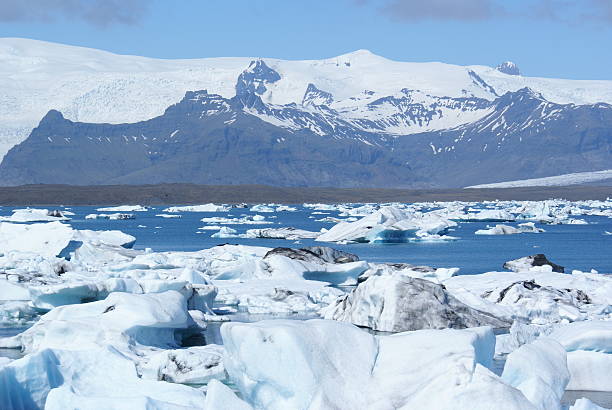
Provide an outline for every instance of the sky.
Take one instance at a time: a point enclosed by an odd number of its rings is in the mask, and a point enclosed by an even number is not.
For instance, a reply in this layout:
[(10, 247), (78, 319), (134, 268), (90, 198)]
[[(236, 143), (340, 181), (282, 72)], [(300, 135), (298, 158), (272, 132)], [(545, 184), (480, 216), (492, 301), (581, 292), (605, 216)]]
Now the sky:
[(23, 37), (101, 49), (117, 53), (163, 58), (190, 58), (232, 56), (269, 57), (288, 59), (322, 59), (361, 49), (398, 61), (439, 61), (453, 64), (494, 66), (508, 59), (517, 63), (524, 75), (576, 79), (612, 79), (612, 0), (0, 0), (0, 37)]

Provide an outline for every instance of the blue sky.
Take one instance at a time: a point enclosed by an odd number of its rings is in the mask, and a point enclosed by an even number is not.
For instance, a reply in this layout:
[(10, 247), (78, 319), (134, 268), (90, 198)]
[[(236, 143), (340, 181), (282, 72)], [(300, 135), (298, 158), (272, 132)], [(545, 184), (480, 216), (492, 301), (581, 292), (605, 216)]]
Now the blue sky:
[(334, 56), (358, 49), (368, 49), (377, 54), (399, 61), (439, 61), (464, 65), (471, 64), (496, 65), (503, 60), (514, 60), (525, 75), (582, 79), (612, 79), (612, 0), (306, 0), (27, 0), (1, 0), (0, 5), (0, 36), (32, 38), (102, 49), (118, 53), (168, 58), (231, 56), (274, 57), (290, 59), (315, 59)]

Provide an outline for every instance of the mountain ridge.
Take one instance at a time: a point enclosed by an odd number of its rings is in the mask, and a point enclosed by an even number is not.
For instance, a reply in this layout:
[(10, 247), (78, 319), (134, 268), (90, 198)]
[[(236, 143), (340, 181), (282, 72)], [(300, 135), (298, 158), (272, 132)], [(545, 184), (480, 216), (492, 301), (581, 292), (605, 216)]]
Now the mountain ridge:
[[(270, 86), (262, 96), (264, 103), (281, 105), (292, 103), (300, 104), (310, 83), (334, 97), (335, 109), (356, 115), (371, 114), (366, 106), (374, 100), (401, 94), (402, 89), (413, 90), (424, 105), (434, 104), (437, 97), (474, 97), (492, 100), (497, 97), (481, 85), (474, 83), (473, 73), (499, 95), (528, 86), (542, 93), (550, 101), (561, 103), (590, 104), (598, 102), (612, 103), (612, 81), (560, 80), (507, 75), (492, 67), (478, 66), (459, 66), (437, 62), (421, 63), (393, 61), (364, 50), (320, 60), (286, 60), (250, 57), (226, 57), (201, 59), (164, 60), (145, 57), (118, 55), (104, 51), (25, 39), (0, 39), (0, 86), (4, 92), (0, 103), (0, 158), (13, 146), (25, 139), (43, 116), (51, 109), (57, 109), (73, 121), (100, 123), (129, 123), (147, 120), (162, 114), (167, 106), (180, 100), (187, 91), (204, 89), (230, 99), (234, 94), (237, 78), (252, 60), (261, 60), (281, 75), (281, 79)], [(447, 121), (432, 124), (427, 130), (449, 128), (463, 121), (463, 117), (449, 116)], [(424, 130), (413, 124), (401, 124), (391, 130), (402, 135)], [(464, 122), (474, 121), (472, 116)]]
[[(547, 101), (542, 94), (527, 87), (498, 96), (492, 101), (475, 97), (435, 98), (429, 106), (412, 100), (420, 91), (402, 90), (402, 95), (377, 99), (364, 106), (379, 117), (350, 117), (332, 104), (273, 104), (263, 101), (268, 88), (283, 77), (262, 60), (254, 60), (237, 76), (234, 97), (228, 98), (204, 90), (187, 92), (181, 101), (168, 107), (161, 116), (137, 123), (112, 125), (72, 122), (56, 110), (51, 110), (26, 140), (10, 150), (0, 166), (3, 184), (66, 183), (79, 185), (164, 183), (229, 184), (264, 184), (286, 186), (313, 186), (429, 188), (450, 188), (553, 175), (559, 171), (568, 173), (609, 168), (612, 149), (612, 105), (602, 103), (590, 105), (558, 104)], [(443, 118), (443, 108), (465, 115), (471, 111), (479, 111), (479, 119), (444, 129), (427, 130), (426, 126), (437, 117)], [(388, 131), (391, 120), (418, 125), (426, 131), (401, 136)], [(316, 89), (309, 84), (301, 101)], [(543, 152), (549, 161), (542, 161)]]

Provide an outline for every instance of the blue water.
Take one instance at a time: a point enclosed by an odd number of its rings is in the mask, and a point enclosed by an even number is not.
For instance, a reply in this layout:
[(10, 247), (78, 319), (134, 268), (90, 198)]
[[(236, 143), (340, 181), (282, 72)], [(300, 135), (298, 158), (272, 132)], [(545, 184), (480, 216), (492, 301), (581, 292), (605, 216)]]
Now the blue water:
[[(459, 267), (463, 275), (502, 269), (503, 262), (536, 253), (544, 253), (552, 261), (566, 267), (566, 272), (575, 269), (586, 271), (594, 269), (602, 273), (612, 273), (612, 235), (604, 235), (605, 231), (612, 232), (612, 219), (604, 217), (579, 217), (588, 221), (589, 225), (536, 225), (545, 229), (545, 233), (496, 236), (474, 236), (476, 230), (485, 228), (488, 223), (461, 223), (450, 235), (460, 237), (458, 241), (439, 243), (413, 243), (388, 245), (378, 244), (327, 245), (357, 254), (362, 259), (377, 262), (401, 262), (438, 267)], [(143, 212), (133, 212), (137, 219), (129, 220), (84, 219), (87, 214), (98, 213), (95, 207), (68, 207), (57, 208), (68, 209), (76, 214), (69, 223), (76, 229), (108, 230), (113, 229), (120, 230), (137, 238), (135, 249), (151, 248), (155, 251), (194, 251), (226, 243), (275, 247), (298, 247), (326, 244), (309, 240), (301, 240), (298, 245), (292, 241), (236, 238), (220, 239), (209, 237), (216, 231), (198, 231), (198, 227), (206, 225), (199, 220), (204, 217), (223, 216), (238, 217), (257, 214), (246, 209), (234, 209), (225, 213), (202, 213), (182, 212), (182, 218), (168, 219), (154, 216), (162, 212), (163, 206)], [(314, 231), (332, 227), (334, 223), (318, 222), (314, 220), (328, 216), (339, 216), (337, 211), (325, 211), (327, 215), (316, 215), (311, 219), (312, 210), (299, 207), (297, 212), (258, 213), (274, 223), (273, 225), (227, 225), (241, 233), (253, 228), (289, 226)], [(0, 215), (11, 215), (13, 207), (2, 207)]]

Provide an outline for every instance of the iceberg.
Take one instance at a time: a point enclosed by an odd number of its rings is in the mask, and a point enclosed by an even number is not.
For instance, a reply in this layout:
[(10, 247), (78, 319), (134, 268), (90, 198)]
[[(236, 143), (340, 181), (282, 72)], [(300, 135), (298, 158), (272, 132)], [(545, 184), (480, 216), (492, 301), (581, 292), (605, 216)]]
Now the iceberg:
[(535, 227), (533, 222), (519, 224), (516, 228), (511, 226), (505, 225), (497, 225), (494, 227), (488, 229), (478, 230), (474, 233), (477, 235), (508, 235), (524, 233), (540, 233), (545, 231), (540, 228)]
[(367, 327), (377, 331), (398, 332), (412, 330), (478, 327), (487, 325), (500, 328), (510, 326), (510, 324), (488, 313), (482, 312), (465, 305), (447, 292), (443, 286), (426, 280), (403, 275), (397, 271), (390, 274), (372, 275), (362, 282), (350, 294), (341, 296), (333, 305), (323, 309), (324, 318), (353, 323), (358, 326)]
[(316, 238), (317, 241), (330, 242), (338, 242), (342, 241), (351, 242), (390, 243), (407, 242), (411, 239), (418, 238), (420, 234), (428, 234), (435, 235), (445, 233), (448, 228), (456, 226), (457, 224), (434, 213), (427, 213), (423, 214), (410, 212), (394, 207), (384, 207), (354, 222), (340, 222)]
[(251, 207), (249, 211), (253, 212), (270, 213), (275, 212), (275, 209), (270, 206), (265, 205), (261, 204), (258, 204)]
[(113, 212), (117, 213), (136, 212), (144, 212), (148, 211), (148, 208), (140, 205), (122, 205), (120, 206), (97, 208), (96, 211), (101, 212)]
[(75, 230), (68, 225), (57, 222), (26, 224), (16, 224), (4, 222), (0, 222), (0, 253), (19, 252), (27, 252), (48, 258), (59, 256), (73, 242), (93, 242), (126, 247), (130, 247), (134, 244), (136, 239), (132, 236), (118, 231), (105, 231)]
[(493, 400), (500, 409), (530, 409), (535, 408), (520, 391), (506, 384), (486, 368), (491, 364), (496, 340), (489, 327), (464, 330), (424, 330), (388, 336), (374, 336), (350, 324), (321, 320), (297, 321), (275, 320), (250, 324), (226, 323), (222, 325), (221, 332), (226, 350), (224, 362), (231, 381), (236, 385), (245, 401), (255, 408), (278, 409), (298, 408), (321, 409), (354, 409), (358, 408), (379, 409), (395, 408), (399, 409), (422, 408), (451, 409), (463, 408), (488, 409)]
[(235, 229), (229, 228), (231, 227), (224, 226), (219, 229), (219, 231), (211, 235), (212, 238), (233, 238), (240, 237)]
[(0, 367), (0, 407), (9, 410), (54, 409), (61, 410), (72, 408), (101, 408), (124, 409), (149, 408), (196, 409), (201, 408), (204, 401), (204, 394), (198, 390), (182, 385), (156, 381), (143, 380), (138, 376), (135, 364), (115, 348), (108, 346), (86, 350), (44, 349)]
[(177, 206), (165, 208), (162, 212), (169, 213), (192, 212), (229, 212), (230, 208), (226, 206), (222, 205), (217, 205), (210, 203), (209, 204), (197, 205), (181, 206)]
[(70, 226), (57, 222), (41, 223), (24, 225), (4, 222), (0, 222), (0, 253), (16, 252), (29, 252), (46, 257), (53, 257), (60, 254), (63, 250), (73, 238), (74, 232)]
[(69, 213), (56, 210), (50, 211), (46, 209), (34, 209), (29, 208), (25, 209), (14, 209), (12, 215), (8, 217), (0, 216), (0, 221), (13, 222), (19, 223), (36, 222), (68, 221), (70, 219), (66, 215)]
[(561, 400), (570, 378), (567, 362), (567, 355), (565, 349), (558, 342), (549, 338), (541, 338), (536, 341), (522, 346), (508, 355), (502, 375), (502, 380), (520, 390), (539, 410), (562, 410)]
[(558, 265), (548, 260), (544, 254), (537, 254), (525, 257), (524, 257), (506, 262), (503, 266), (503, 268), (516, 272), (528, 271), (537, 268), (534, 270), (541, 270), (540, 267), (545, 266), (550, 266), (553, 272), (564, 273), (565, 270), (563, 266)]
[(612, 321), (595, 320), (573, 323), (557, 328), (550, 334), (550, 338), (558, 341), (567, 351), (567, 361), (571, 376), (568, 388), (570, 390), (605, 391), (612, 391), (612, 354)]
[(134, 214), (124, 213), (115, 213), (113, 214), (89, 214), (85, 216), (85, 219), (99, 219), (120, 220), (128, 220), (135, 219), (135, 215)]
[(299, 240), (300, 239), (316, 239), (321, 233), (304, 230), (291, 227), (285, 227), (283, 228), (274, 228), (252, 229), (247, 230), (245, 237), (249, 238), (272, 239)]

